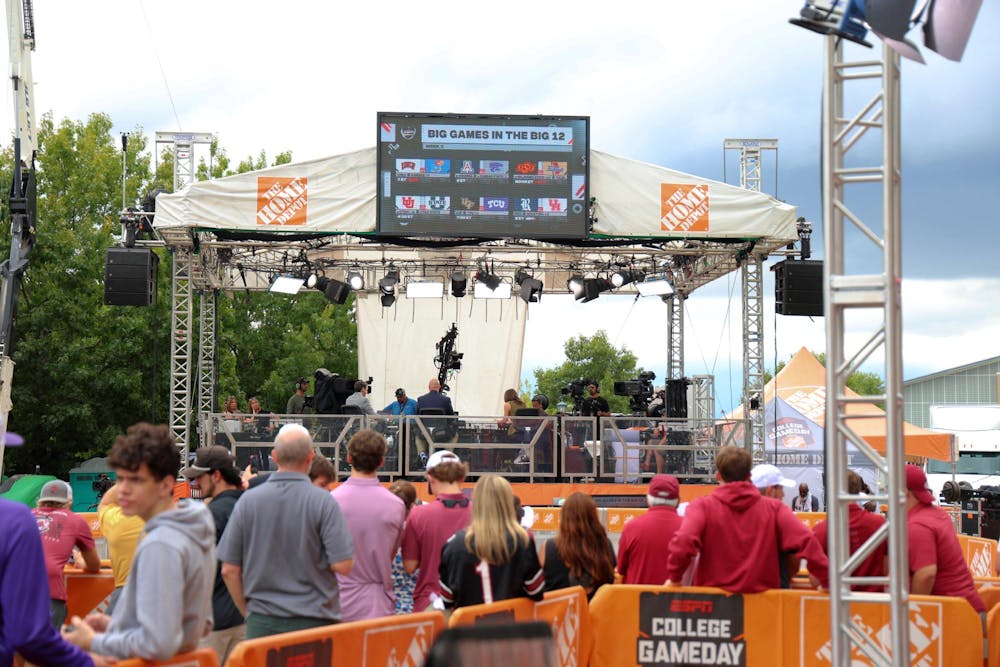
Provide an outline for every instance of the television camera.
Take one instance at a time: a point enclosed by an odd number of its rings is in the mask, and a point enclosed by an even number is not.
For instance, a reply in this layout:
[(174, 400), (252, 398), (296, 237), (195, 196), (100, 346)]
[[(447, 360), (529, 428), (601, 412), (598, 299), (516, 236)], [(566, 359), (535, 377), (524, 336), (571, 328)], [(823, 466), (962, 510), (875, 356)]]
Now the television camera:
[[(359, 380), (355, 378), (343, 377), (324, 368), (319, 368), (314, 372), (315, 384), (315, 392), (313, 396), (307, 396), (306, 405), (310, 405), (319, 414), (341, 414), (345, 400), (355, 391), (354, 386)], [(373, 382), (373, 378), (369, 376), (365, 382), (370, 393)]]
[(562, 395), (568, 395), (572, 397), (574, 404), (573, 414), (579, 414), (579, 405), (583, 399), (590, 384), (598, 384), (590, 378), (580, 378), (571, 381), (564, 387), (560, 390)]
[(461, 370), (464, 354), (455, 351), (455, 346), (458, 333), (457, 327), (454, 322), (436, 346), (437, 354), (434, 359), (435, 367), (439, 369), (438, 377), (442, 393), (451, 390), (446, 381), (449, 372)]
[(98, 499), (101, 499), (105, 493), (113, 487), (115, 483), (106, 473), (100, 473), (97, 480), (92, 481), (92, 488)]
[(618, 381), (614, 383), (613, 391), (615, 395), (628, 397), (631, 413), (638, 415), (646, 415), (647, 409), (654, 396), (653, 382), (657, 373), (650, 371), (643, 371), (635, 379), (624, 381)]

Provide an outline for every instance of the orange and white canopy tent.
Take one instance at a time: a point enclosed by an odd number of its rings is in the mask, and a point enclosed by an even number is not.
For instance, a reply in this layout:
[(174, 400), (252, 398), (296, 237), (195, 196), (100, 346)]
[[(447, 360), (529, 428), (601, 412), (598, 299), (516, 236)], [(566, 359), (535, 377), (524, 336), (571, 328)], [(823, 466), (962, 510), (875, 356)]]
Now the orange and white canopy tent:
[[(802, 347), (783, 369), (765, 386), (763, 405), (765, 412), (765, 439), (769, 453), (773, 450), (784, 451), (797, 445), (802, 448), (802, 427), (796, 428), (789, 417), (781, 418), (785, 406), (806, 419), (821, 431), (825, 428), (826, 404), (826, 369), (808, 349)], [(883, 410), (871, 403), (852, 403), (847, 405), (847, 414), (860, 416), (847, 419), (848, 426), (868, 444), (884, 455), (886, 443), (886, 421)], [(904, 446), (907, 457), (935, 459), (945, 461), (951, 460), (951, 435), (932, 431), (904, 422)], [(738, 408), (730, 417), (742, 418), (742, 408)], [(846, 389), (847, 396), (858, 396), (852, 390)], [(883, 414), (875, 418), (859, 415)], [(815, 444), (822, 448), (822, 438)]]

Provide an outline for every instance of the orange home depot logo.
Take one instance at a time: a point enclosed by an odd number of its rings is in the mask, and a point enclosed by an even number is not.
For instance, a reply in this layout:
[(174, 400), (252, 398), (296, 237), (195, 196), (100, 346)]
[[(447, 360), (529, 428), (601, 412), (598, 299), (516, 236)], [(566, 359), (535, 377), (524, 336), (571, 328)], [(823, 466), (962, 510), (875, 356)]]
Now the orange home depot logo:
[(307, 221), (308, 179), (304, 177), (285, 178), (277, 177), (258, 177), (257, 216), (257, 225), (305, 225)]
[(419, 667), (424, 664), (429, 653), (434, 631), (433, 620), (403, 625), (373, 628), (365, 631), (364, 635), (361, 664), (391, 667)]
[(661, 216), (660, 221), (661, 231), (683, 232), (709, 231), (709, 198), (707, 185), (688, 185), (661, 183)]
[[(942, 632), (944, 624), (943, 609), (940, 603), (911, 601), (909, 607), (910, 665), (914, 667), (946, 667)], [(829, 599), (806, 598), (802, 610), (805, 614), (801, 620), (804, 630), (800, 638), (805, 649), (800, 656), (801, 664), (832, 665), (832, 643), (829, 639)], [(855, 630), (864, 634), (870, 644), (886, 654), (891, 653), (892, 635), (888, 620), (878, 604), (860, 604), (852, 607), (853, 612), (851, 616)], [(851, 649), (851, 664), (860, 667), (877, 664), (856, 645)], [(823, 613), (807, 613), (806, 608), (812, 604), (824, 606)], [(826, 641), (819, 643), (816, 637), (824, 637)], [(812, 661), (804, 659), (811, 655)], [(806, 619), (810, 619), (807, 626)]]

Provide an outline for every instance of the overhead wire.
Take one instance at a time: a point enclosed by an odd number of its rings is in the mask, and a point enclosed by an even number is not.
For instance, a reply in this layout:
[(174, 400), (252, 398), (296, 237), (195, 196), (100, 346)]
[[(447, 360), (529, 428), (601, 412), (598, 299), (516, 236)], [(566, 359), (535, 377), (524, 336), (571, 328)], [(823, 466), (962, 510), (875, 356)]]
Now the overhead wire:
[(169, 101), (177, 126), (178, 132), (183, 130), (179, 117), (170, 86), (158, 51), (156, 48), (156, 42), (148, 16), (146, 12), (143, 0), (139, 0), (139, 4), (148, 33), (150, 38), (149, 42), (159, 67)]

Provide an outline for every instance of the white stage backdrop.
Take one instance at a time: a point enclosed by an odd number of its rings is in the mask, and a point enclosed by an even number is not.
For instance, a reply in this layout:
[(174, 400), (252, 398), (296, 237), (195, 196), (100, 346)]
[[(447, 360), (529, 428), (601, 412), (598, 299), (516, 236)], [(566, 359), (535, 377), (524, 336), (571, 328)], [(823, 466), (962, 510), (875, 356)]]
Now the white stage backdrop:
[(377, 293), (357, 297), (358, 345), (359, 371), (361, 378), (374, 377), (374, 388), (370, 397), (373, 408), (380, 410), (394, 400), (394, 389), (402, 386), (413, 399), (427, 392), (428, 382), (439, 373), (434, 364), (438, 343), (454, 322), (459, 330), (455, 350), (464, 354), (462, 369), (449, 377), (450, 395), (456, 411), (467, 416), (502, 415), (503, 392), (509, 388), (518, 388), (528, 304), (517, 298), (498, 300), (473, 299), (471, 294), (463, 298), (425, 299), (408, 299), (401, 295), (392, 307), (384, 308)]

